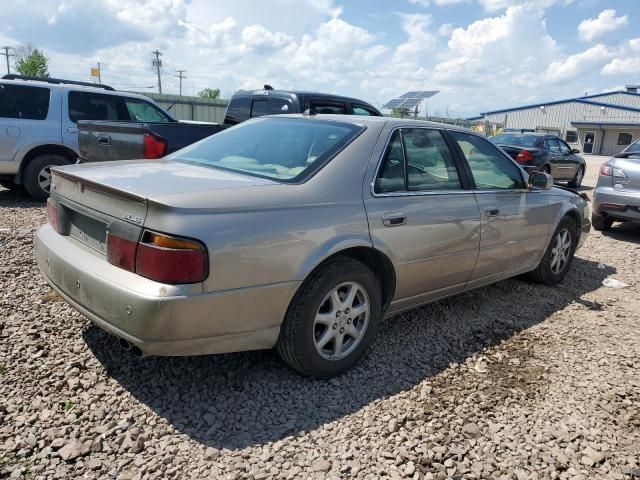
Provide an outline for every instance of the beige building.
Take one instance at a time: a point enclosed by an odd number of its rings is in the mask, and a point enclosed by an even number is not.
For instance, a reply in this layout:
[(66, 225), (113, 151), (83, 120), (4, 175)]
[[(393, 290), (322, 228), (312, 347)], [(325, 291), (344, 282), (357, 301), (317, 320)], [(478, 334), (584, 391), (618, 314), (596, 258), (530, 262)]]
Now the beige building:
[(617, 91), (574, 98), (486, 112), (469, 120), (483, 122), (489, 125), (499, 124), (503, 129), (543, 131), (557, 134), (573, 147), (577, 148), (587, 154), (614, 155), (640, 137), (640, 94), (637, 86), (628, 86), (626, 90)]

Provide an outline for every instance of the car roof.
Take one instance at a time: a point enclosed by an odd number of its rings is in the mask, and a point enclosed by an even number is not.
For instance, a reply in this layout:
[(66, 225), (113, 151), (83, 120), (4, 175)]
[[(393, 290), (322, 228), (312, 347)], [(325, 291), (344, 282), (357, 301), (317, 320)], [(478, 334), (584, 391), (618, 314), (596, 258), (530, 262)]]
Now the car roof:
[(254, 90), (241, 90), (233, 94), (233, 96), (244, 97), (254, 96), (259, 97), (273, 96), (277, 97), (290, 96), (312, 96), (318, 98), (325, 98), (341, 100), (366, 104), (367, 105), (371, 105), (370, 103), (358, 98), (326, 93), (298, 90), (285, 90), (258, 89)]
[[(394, 128), (399, 127), (427, 127), (476, 133), (469, 129), (460, 126), (449, 124), (413, 119), (378, 116), (351, 115), (335, 114), (317, 114), (313, 115), (303, 114), (274, 114), (265, 117), (279, 118), (301, 118), (333, 121), (337, 122), (348, 123), (355, 125), (374, 125), (387, 124)], [(265, 118), (264, 116), (255, 118)]]
[(154, 101), (151, 99), (143, 95), (123, 91), (113, 90), (109, 90), (104, 88), (79, 85), (68, 83), (50, 83), (46, 81), (13, 79), (4, 79), (0, 78), (0, 83), (24, 86), (44, 87), (53, 90), (78, 91), (84, 91), (111, 95), (131, 97), (132, 98), (143, 99), (147, 101)]

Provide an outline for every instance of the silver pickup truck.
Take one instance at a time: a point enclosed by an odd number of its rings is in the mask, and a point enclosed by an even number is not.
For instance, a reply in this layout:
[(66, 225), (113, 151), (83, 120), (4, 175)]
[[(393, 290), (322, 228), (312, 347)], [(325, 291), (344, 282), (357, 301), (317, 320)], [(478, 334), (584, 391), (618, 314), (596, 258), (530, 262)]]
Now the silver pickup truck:
[(112, 120), (146, 121), (169, 124), (178, 121), (148, 98), (140, 95), (115, 91), (112, 87), (68, 80), (27, 77), (16, 75), (5, 75), (0, 81), (0, 185), (10, 189), (25, 188), (30, 195), (42, 201), (48, 197), (51, 178), (50, 167), (76, 162), (79, 156), (78, 121), (95, 119)]

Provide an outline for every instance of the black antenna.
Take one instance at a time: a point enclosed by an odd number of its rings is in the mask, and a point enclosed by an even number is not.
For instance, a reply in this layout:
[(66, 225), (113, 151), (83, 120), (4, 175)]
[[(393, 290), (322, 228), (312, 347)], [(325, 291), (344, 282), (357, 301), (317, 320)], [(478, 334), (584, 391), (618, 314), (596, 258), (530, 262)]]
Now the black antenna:
[(263, 87), (264, 90), (274, 90), (274, 89), (271, 85), (265, 84)]

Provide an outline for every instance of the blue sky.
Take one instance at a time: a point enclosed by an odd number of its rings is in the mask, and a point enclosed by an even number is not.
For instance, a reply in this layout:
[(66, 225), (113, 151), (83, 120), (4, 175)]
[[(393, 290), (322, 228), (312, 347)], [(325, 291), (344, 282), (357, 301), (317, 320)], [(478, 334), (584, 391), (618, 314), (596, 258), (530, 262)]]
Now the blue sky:
[(10, 0), (3, 3), (3, 21), (0, 25), (1, 45), (18, 45), (27, 41), (44, 50), (50, 60), (51, 75), (90, 81), (89, 70), (99, 60), (103, 65), (103, 81), (118, 88), (150, 91), (156, 80), (150, 66), (152, 49), (163, 51), (163, 91), (177, 93), (176, 69), (186, 70), (184, 92), (190, 94), (206, 87), (219, 87), (227, 97), (239, 88), (258, 88), (266, 82), (276, 87), (324, 91), (357, 96), (380, 106), (389, 99), (411, 89), (440, 90), (422, 109), (432, 115), (470, 116), (486, 110), (605, 91), (640, 82), (640, 0), (279, 0), (265, 1), (243, 0)]

